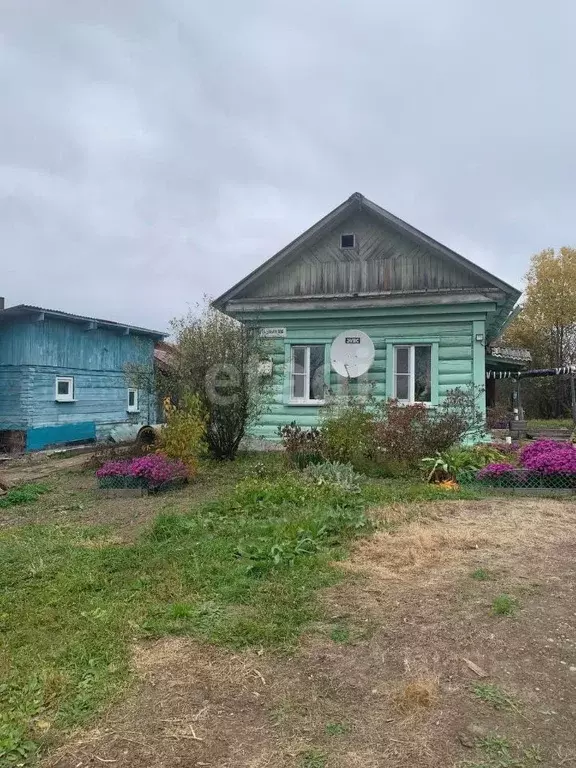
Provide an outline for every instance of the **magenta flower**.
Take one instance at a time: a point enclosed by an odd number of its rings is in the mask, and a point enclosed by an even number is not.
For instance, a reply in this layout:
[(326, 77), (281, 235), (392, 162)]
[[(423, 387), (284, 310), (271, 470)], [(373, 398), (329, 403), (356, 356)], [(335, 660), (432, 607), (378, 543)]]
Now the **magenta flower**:
[(109, 477), (119, 476), (135, 478), (141, 478), (149, 488), (156, 488), (164, 484), (177, 480), (184, 480), (188, 478), (188, 469), (182, 461), (169, 459), (161, 454), (151, 454), (146, 456), (132, 459), (106, 462), (101, 468), (97, 470), (96, 475), (99, 479)]

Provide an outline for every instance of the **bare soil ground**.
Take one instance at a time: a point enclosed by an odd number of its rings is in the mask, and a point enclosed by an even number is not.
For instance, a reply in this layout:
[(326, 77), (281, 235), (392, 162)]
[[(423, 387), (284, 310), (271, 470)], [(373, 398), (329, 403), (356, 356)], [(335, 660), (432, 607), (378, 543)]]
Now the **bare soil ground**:
[[(174, 637), (134, 648), (135, 684), (94, 729), (78, 735), (44, 762), (45, 768), (83, 768), (108, 764), (121, 768), (209, 767), (214, 768), (441, 768), (463, 765), (484, 768), (576, 767), (576, 505), (570, 501), (518, 499), (442, 502), (422, 505), (420, 517), (392, 532), (382, 531), (358, 544), (351, 559), (341, 564), (352, 578), (325, 593), (327, 623), (313, 627), (292, 655), (259, 651), (235, 653)], [(504, 592), (517, 602), (516, 615), (493, 615), (492, 600)], [(406, 519), (406, 509), (399, 506), (375, 512), (387, 522)]]

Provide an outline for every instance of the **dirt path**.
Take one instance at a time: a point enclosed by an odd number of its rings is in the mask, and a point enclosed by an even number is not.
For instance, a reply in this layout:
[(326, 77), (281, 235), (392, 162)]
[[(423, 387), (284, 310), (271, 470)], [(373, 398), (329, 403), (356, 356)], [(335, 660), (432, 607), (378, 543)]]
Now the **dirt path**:
[(34, 457), (29, 460), (21, 459), (0, 465), (0, 480), (10, 486), (25, 483), (33, 483), (51, 476), (57, 473), (80, 469), (91, 456), (91, 452), (84, 452), (70, 457), (64, 458), (56, 454), (40, 458)]
[[(391, 534), (383, 531), (359, 544), (352, 559), (343, 565), (354, 577), (324, 594), (329, 620), (309, 633), (296, 654), (289, 656), (260, 651), (236, 653), (201, 646), (185, 638), (171, 638), (137, 647), (133, 658), (138, 681), (122, 703), (115, 705), (97, 728), (72, 741), (44, 763), (47, 768), (74, 768), (109, 764), (117, 768), (167, 768), (171, 766), (231, 768), (442, 768), (463, 765), (479, 768), (576, 767), (576, 505), (569, 502), (509, 499), (478, 502), (450, 502), (422, 507), (423, 517)], [(512, 598), (513, 616), (492, 614), (493, 600), (504, 593)], [(381, 518), (405, 517), (404, 508), (383, 510)], [(475, 663), (484, 677), (471, 670), (465, 660)]]

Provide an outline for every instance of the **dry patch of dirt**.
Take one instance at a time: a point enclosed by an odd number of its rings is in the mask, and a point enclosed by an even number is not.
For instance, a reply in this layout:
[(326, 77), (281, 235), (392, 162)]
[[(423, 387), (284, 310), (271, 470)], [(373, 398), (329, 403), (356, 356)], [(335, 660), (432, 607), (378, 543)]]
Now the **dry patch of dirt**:
[[(298, 650), (290, 656), (261, 651), (233, 652), (203, 646), (181, 637), (138, 646), (133, 653), (137, 684), (94, 729), (67, 744), (44, 763), (47, 768), (83, 768), (108, 764), (122, 768), (181, 766), (223, 768), (448, 768), (462, 764), (522, 768), (576, 766), (576, 505), (561, 501), (522, 499), (475, 502), (443, 502), (407, 512), (417, 519), (393, 532), (382, 531), (358, 544), (353, 557), (342, 565), (352, 578), (325, 593), (327, 620), (304, 637)], [(477, 742), (492, 733), (508, 739), (515, 762), (500, 762)], [(494, 616), (490, 607), (495, 597), (505, 591), (520, 605), (516, 616)], [(401, 519), (408, 510), (398, 507), (376, 512), (382, 520)], [(493, 706), (491, 691), (500, 691), (511, 705)], [(477, 684), (488, 686), (480, 698), (472, 689)], [(480, 569), (486, 581), (470, 577)]]

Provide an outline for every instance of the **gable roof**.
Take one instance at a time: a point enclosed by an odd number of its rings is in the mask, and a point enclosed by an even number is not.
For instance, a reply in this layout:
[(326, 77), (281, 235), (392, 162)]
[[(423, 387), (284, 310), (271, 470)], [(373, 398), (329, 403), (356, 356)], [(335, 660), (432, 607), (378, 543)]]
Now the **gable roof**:
[(364, 210), (371, 213), (393, 229), (422, 245), (442, 259), (448, 260), (480, 278), (491, 286), (504, 292), (515, 303), (522, 292), (506, 283), (459, 254), (430, 237), (356, 192), (340, 205), (328, 214), (223, 294), (212, 302), (215, 307), (222, 309), (228, 301), (236, 297), (271, 269), (288, 260), (298, 249), (327, 232), (354, 212)]
[(5, 319), (30, 316), (33, 315), (46, 316), (78, 323), (87, 323), (91, 324), (95, 327), (101, 327), (119, 330), (139, 335), (149, 336), (159, 340), (167, 337), (166, 333), (108, 320), (78, 315), (58, 310), (53, 310), (31, 305), (20, 304), (0, 310), (0, 322)]

